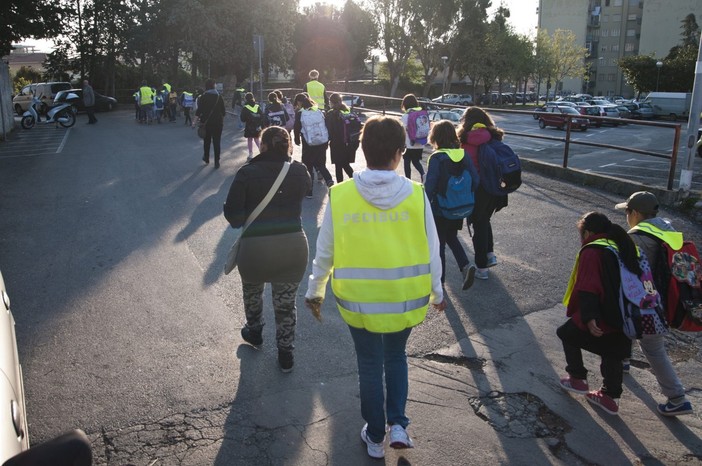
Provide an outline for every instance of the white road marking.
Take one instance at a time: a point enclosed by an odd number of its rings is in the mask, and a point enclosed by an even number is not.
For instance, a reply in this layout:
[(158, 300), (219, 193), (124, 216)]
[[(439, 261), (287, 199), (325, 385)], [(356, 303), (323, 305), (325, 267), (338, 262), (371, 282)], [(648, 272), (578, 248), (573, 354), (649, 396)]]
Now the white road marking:
[(612, 164), (601, 165), (600, 168), (604, 168), (612, 166), (616, 166), (618, 164), (614, 163), (610, 163)]
[(57, 154), (61, 153), (64, 146), (67, 140), (69, 134), (71, 130), (71, 128), (68, 128), (66, 131), (61, 143), (60, 144), (55, 153)]

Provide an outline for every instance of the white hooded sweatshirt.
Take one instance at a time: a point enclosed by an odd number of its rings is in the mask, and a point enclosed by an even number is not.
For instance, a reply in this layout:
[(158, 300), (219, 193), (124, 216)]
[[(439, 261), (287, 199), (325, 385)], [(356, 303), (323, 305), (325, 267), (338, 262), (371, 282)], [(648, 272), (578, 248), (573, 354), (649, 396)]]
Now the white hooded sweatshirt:
[[(354, 173), (353, 178), (360, 195), (367, 201), (381, 210), (393, 209), (412, 193), (412, 185), (410, 180), (390, 170), (373, 170), (368, 169)], [(306, 299), (325, 298), (326, 285), (333, 268), (334, 236), (331, 212), (331, 204), (328, 202), (319, 232), (316, 245), (316, 255), (313, 261), (312, 275), (309, 276)], [(439, 242), (435, 224), (429, 202), (425, 195), (425, 221), (429, 246), (430, 260), (430, 269), (432, 280), (431, 304), (437, 304), (443, 301), (443, 291), (441, 283), (441, 261), (439, 253)]]

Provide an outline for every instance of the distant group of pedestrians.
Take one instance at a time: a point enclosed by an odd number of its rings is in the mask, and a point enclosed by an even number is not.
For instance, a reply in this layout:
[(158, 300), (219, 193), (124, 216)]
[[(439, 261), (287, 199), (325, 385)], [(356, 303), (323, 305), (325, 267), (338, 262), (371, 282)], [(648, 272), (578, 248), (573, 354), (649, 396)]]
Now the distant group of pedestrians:
[(143, 80), (140, 87), (133, 95), (135, 110), (135, 119), (142, 124), (151, 124), (155, 122), (160, 125), (162, 119), (171, 123), (175, 123), (180, 109), (185, 117), (185, 125), (192, 124), (191, 112), (195, 106), (197, 96), (193, 93), (184, 89), (179, 95), (176, 91), (168, 82), (163, 81), (158, 88), (150, 86), (146, 80)]

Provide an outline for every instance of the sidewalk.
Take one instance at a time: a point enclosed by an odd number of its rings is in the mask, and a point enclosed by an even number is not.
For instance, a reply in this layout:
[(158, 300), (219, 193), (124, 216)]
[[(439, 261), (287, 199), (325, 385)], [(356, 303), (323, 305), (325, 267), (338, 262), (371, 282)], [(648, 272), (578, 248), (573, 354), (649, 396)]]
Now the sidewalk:
[[(329, 293), (323, 307), (324, 323), (318, 324), (301, 305), (298, 309), (298, 334), (295, 371), (282, 375), (274, 365), (274, 344), (257, 351), (232, 335), (235, 358), (223, 371), (236, 372), (239, 384), (231, 389), (232, 402), (182, 413), (113, 431), (89, 432), (97, 464), (172, 465), (358, 465), (362, 464), (435, 465), (510, 464), (514, 465), (557, 464), (702, 464), (702, 375), (697, 335), (674, 334), (670, 338), (670, 353), (697, 413), (670, 419), (657, 415), (656, 404), (664, 399), (636, 344), (630, 375), (626, 375), (619, 417), (611, 416), (591, 406), (583, 397), (564, 392), (557, 382), (564, 373), (564, 357), (555, 330), (566, 317), (560, 301), (578, 244), (574, 221), (588, 210), (601, 210), (621, 225), (625, 221), (612, 205), (625, 198), (528, 172), (521, 190), (510, 197), (510, 206), (495, 216), (496, 251), (500, 261), (487, 282), (479, 281), (467, 292), (461, 292), (458, 274), (450, 272), (447, 281), (448, 306), (445, 315), (430, 312), (426, 321), (413, 331), (407, 351), (410, 357), (409, 430), (417, 448), (399, 451), (387, 447), (384, 461), (369, 459), (360, 438), (361, 420), (356, 365), (350, 338)], [(303, 216), (313, 258), (318, 216), (327, 198), (315, 185), (315, 199), (306, 202)], [(681, 216), (666, 212), (680, 230), (700, 244), (702, 229)], [(600, 385), (598, 358), (585, 353), (591, 388)], [(460, 236), (472, 255), (469, 236), (464, 229)], [(263, 337), (271, 341), (273, 330), (269, 324)], [(447, 272), (456, 265), (450, 256)], [(300, 301), (307, 285), (302, 283)]]

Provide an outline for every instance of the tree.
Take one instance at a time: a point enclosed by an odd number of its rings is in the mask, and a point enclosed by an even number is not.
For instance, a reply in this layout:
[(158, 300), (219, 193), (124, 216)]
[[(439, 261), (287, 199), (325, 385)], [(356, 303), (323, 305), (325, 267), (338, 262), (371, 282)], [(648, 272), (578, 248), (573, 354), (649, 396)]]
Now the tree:
[(459, 74), (468, 76), (473, 84), (474, 101), (478, 97), (475, 92), (478, 83), (482, 76), (486, 57), (485, 51), (482, 47), (487, 33), (487, 9), (490, 4), (490, 0), (461, 0), (459, 9), (456, 16), (456, 21), (453, 25), (448, 40), (449, 56), (454, 57), (455, 69)]
[(551, 41), (547, 30), (543, 29), (539, 29), (536, 38), (534, 51), (533, 72), (533, 76), (537, 83), (537, 95), (540, 95), (541, 83), (546, 79), (547, 87), (547, 95), (550, 88), (550, 81), (555, 64), (555, 59), (553, 55), (555, 51), (551, 46)]
[(554, 89), (558, 89), (560, 83), (564, 78), (569, 77), (573, 78), (585, 76), (586, 70), (584, 63), (585, 58), (588, 53), (587, 48), (578, 45), (575, 33), (569, 30), (557, 29), (551, 37), (550, 46), (552, 50), (552, 70), (556, 85)]
[(387, 60), (387, 66), (390, 78), (390, 96), (394, 96), (397, 90), (400, 78), (405, 70), (413, 48), (410, 33), (410, 29), (416, 17), (411, 0), (369, 0), (369, 6), (378, 26), (379, 36), (379, 42)]
[(370, 55), (372, 49), (378, 45), (378, 32), (376, 26), (370, 13), (360, 7), (353, 0), (347, 0), (341, 15), (341, 22), (347, 34), (347, 45), (349, 52), (349, 68), (346, 74), (347, 78), (358, 70), (366, 71), (365, 61)]
[(0, 9), (0, 25), (0, 57), (9, 54), (12, 49), (12, 43), (17, 42), (30, 37), (38, 39), (52, 38), (62, 32), (65, 18), (69, 10), (49, 0), (38, 0), (34, 1), (20, 0), (4, 0)]

